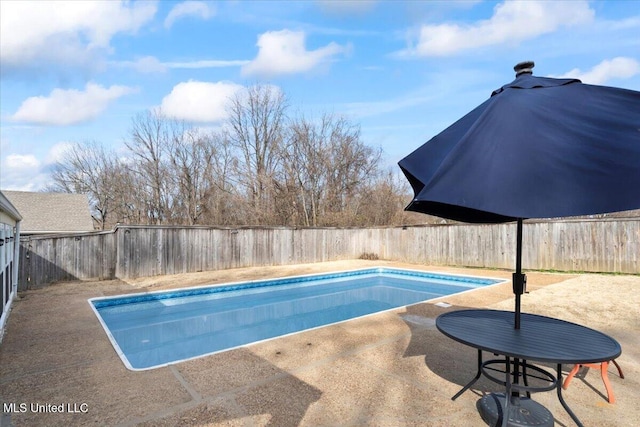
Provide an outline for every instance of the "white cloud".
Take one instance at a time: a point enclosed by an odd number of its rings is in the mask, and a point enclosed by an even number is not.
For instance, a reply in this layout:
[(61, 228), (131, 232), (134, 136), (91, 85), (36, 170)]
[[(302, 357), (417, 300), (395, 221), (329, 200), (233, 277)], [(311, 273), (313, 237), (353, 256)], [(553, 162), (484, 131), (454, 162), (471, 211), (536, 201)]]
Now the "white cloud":
[(170, 117), (191, 122), (213, 123), (223, 120), (227, 117), (227, 111), (226, 109), (229, 99), (244, 87), (237, 84), (226, 82), (219, 82), (215, 83), (196, 81), (189, 81), (177, 84), (168, 95), (163, 98), (160, 108), (162, 113)]
[(6, 167), (12, 169), (22, 169), (20, 170), (37, 168), (40, 166), (40, 162), (35, 156), (30, 154), (28, 155), (11, 154), (6, 157), (5, 164)]
[(332, 42), (327, 46), (307, 52), (305, 45), (305, 35), (303, 31), (297, 32), (286, 30), (281, 31), (267, 32), (259, 36), (257, 44), (259, 51), (257, 56), (254, 60), (242, 67), (242, 75), (255, 75), (265, 77), (272, 77), (277, 75), (298, 73), (308, 71), (338, 54), (347, 52), (348, 48)]
[(165, 72), (167, 69), (166, 65), (161, 62), (156, 58), (152, 56), (146, 56), (133, 61), (125, 61), (117, 63), (117, 65), (131, 68), (141, 73), (156, 73)]
[(53, 145), (44, 156), (44, 161), (32, 154), (10, 154), (3, 158), (0, 177), (1, 188), (6, 190), (27, 191), (39, 191), (43, 189), (51, 183), (51, 166), (63, 157), (62, 156), (67, 149), (73, 145), (71, 142), (60, 142)]
[(46, 97), (42, 96), (30, 97), (23, 102), (11, 119), (17, 121), (48, 125), (69, 125), (87, 121), (96, 117), (106, 109), (109, 103), (124, 95), (132, 93), (136, 90), (130, 87), (114, 85), (108, 88), (92, 83), (88, 83), (83, 91), (73, 89), (67, 90), (55, 89)]
[(461, 25), (449, 23), (433, 25), (424, 25), (420, 28), (415, 46), (400, 52), (400, 56), (441, 56), (452, 55), (462, 51), (491, 45), (512, 44), (517, 44), (544, 34), (553, 32), (562, 27), (588, 23), (594, 19), (594, 12), (585, 1), (560, 2), (556, 1), (507, 1), (495, 6), (493, 15), (490, 19), (479, 21), (471, 25)]
[(156, 2), (86, 1), (3, 1), (1, 5), (0, 24), (0, 58), (4, 68), (34, 67), (43, 62), (63, 65), (88, 63), (97, 51), (108, 51), (111, 38), (118, 33), (134, 33), (154, 17), (156, 10)]
[(618, 78), (630, 78), (640, 73), (640, 62), (632, 58), (624, 57), (617, 57), (610, 60), (604, 60), (595, 66), (590, 70), (584, 72), (576, 68), (562, 75), (553, 77), (566, 78), (575, 78), (580, 79), (583, 83), (592, 84), (603, 84), (611, 79)]
[(214, 6), (203, 1), (185, 1), (174, 6), (167, 16), (164, 22), (164, 27), (168, 29), (179, 19), (189, 16), (195, 16), (206, 20), (215, 15), (215, 11)]
[(50, 148), (45, 160), (45, 164), (49, 165), (54, 164), (64, 159), (65, 155), (74, 145), (73, 143), (69, 142), (61, 142), (55, 144)]
[(2, 164), (0, 181), (4, 190), (31, 191), (36, 191), (43, 187), (47, 177), (41, 172), (41, 162), (33, 155), (10, 154), (3, 159)]
[(162, 62), (155, 57), (151, 56), (146, 56), (133, 61), (115, 61), (110, 64), (116, 67), (130, 68), (141, 73), (160, 73), (165, 72), (169, 69), (207, 69), (212, 68), (239, 67), (251, 62), (247, 60), (202, 60), (179, 62)]

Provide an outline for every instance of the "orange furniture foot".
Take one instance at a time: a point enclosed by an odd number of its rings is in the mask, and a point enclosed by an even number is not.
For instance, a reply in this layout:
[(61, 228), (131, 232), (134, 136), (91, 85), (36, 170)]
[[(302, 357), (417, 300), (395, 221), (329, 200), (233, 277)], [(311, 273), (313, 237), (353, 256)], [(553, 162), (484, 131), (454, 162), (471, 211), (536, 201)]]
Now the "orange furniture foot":
[[(568, 375), (563, 383), (563, 389), (567, 389), (571, 381), (580, 369), (581, 367), (596, 368), (600, 369), (602, 379), (606, 389), (608, 398), (608, 402), (612, 404), (615, 403), (615, 397), (608, 376), (608, 372), (609, 362), (585, 364), (576, 364)], [(615, 365), (618, 371), (620, 378), (624, 379), (624, 376), (620, 367), (615, 360), (610, 360)]]

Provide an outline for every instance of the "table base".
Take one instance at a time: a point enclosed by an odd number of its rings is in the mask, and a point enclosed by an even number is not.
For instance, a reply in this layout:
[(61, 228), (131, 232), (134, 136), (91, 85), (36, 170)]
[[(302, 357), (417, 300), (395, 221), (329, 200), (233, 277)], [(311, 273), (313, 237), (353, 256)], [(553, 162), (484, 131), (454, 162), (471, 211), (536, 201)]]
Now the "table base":
[(505, 394), (493, 393), (486, 395), (477, 402), (477, 408), (483, 420), (490, 426), (529, 427), (541, 427), (554, 426), (554, 418), (550, 411), (540, 404), (526, 397), (516, 397), (511, 400), (508, 406), (506, 423), (504, 422)]

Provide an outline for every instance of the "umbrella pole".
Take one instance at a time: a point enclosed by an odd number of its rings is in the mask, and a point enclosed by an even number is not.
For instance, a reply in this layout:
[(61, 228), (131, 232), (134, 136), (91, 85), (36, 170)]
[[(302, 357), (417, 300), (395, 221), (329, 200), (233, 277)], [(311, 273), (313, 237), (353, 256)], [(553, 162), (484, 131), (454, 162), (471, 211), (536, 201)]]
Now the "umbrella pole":
[(524, 289), (526, 285), (526, 276), (522, 272), (522, 240), (523, 220), (518, 218), (517, 223), (516, 269), (515, 273), (513, 273), (512, 278), (513, 291), (515, 295), (515, 329), (520, 329), (521, 296), (524, 292)]
[[(517, 223), (516, 250), (516, 271), (513, 273), (512, 278), (513, 291), (515, 295), (515, 329), (520, 330), (521, 308), (521, 296), (524, 292), (526, 281), (526, 276), (522, 272), (522, 242), (523, 220), (518, 218)], [(518, 359), (514, 359), (513, 381), (514, 385), (519, 383), (520, 369), (520, 362)], [(515, 400), (519, 399), (519, 391), (513, 391), (511, 397), (511, 398)], [(526, 361), (522, 361), (523, 375), (525, 367)]]

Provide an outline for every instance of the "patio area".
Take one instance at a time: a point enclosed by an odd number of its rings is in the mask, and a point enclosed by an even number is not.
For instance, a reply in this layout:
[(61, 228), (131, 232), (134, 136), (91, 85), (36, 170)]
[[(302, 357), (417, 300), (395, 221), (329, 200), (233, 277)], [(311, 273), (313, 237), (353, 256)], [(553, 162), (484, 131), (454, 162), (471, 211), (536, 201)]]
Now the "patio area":
[[(475, 404), (484, 393), (501, 389), (484, 378), (454, 402), (450, 398), (475, 374), (476, 350), (453, 341), (439, 332), (431, 320), (446, 311), (471, 307), (513, 310), (511, 282), (439, 299), (453, 305), (447, 309), (434, 305), (437, 300), (333, 325), (149, 371), (135, 372), (125, 369), (86, 299), (94, 297), (208, 284), (354, 269), (379, 265), (510, 279), (511, 271), (438, 267), (382, 261), (355, 260), (286, 266), (249, 268), (148, 278), (129, 281), (64, 282), (24, 293), (15, 301), (0, 349), (0, 399), (4, 405), (0, 426), (100, 425), (121, 426), (360, 426), (483, 426)], [(522, 312), (546, 315), (585, 325), (610, 335), (622, 345), (622, 355), (617, 359), (626, 378), (621, 379), (612, 365), (608, 371), (617, 402), (609, 405), (599, 371), (592, 370), (575, 378), (563, 396), (585, 426), (621, 426), (640, 425), (640, 407), (636, 404), (640, 389), (640, 275), (563, 274), (528, 272), (528, 293), (522, 297)], [(552, 412), (558, 426), (574, 426), (553, 392), (532, 395)]]

